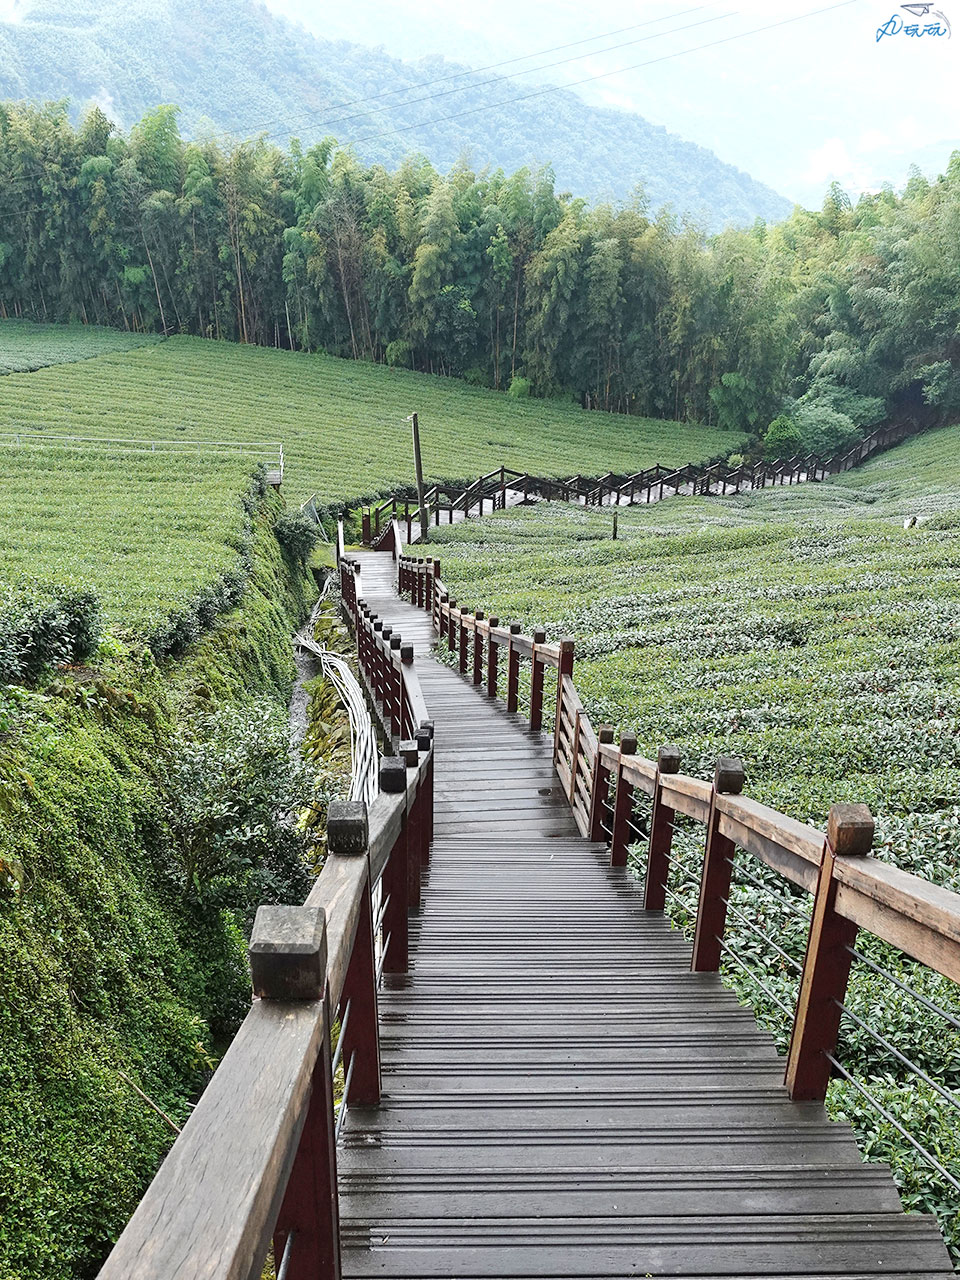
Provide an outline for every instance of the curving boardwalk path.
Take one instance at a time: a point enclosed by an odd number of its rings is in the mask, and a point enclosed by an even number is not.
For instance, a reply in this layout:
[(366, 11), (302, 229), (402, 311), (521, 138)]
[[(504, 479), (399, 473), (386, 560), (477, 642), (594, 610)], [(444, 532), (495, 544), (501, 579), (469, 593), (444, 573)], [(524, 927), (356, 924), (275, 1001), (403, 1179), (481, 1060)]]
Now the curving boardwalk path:
[(849, 1128), (828, 1122), (820, 1104), (789, 1102), (773, 1042), (716, 976), (689, 972), (689, 944), (659, 916), (643, 912), (634, 879), (606, 865), (608, 850), (579, 838), (553, 772), (550, 745), (431, 657), (430, 617), (395, 597), (391, 556), (362, 555), (363, 597), (416, 648), (418, 673), (436, 728), (436, 827), (421, 916), (411, 923), (411, 972), (381, 992), (384, 1102), (377, 1109), (349, 1111), (339, 1160), (345, 1277), (794, 1277), (863, 1280), (870, 1275), (935, 1278), (953, 1274), (933, 1219), (905, 1215), (886, 1167), (862, 1164)]

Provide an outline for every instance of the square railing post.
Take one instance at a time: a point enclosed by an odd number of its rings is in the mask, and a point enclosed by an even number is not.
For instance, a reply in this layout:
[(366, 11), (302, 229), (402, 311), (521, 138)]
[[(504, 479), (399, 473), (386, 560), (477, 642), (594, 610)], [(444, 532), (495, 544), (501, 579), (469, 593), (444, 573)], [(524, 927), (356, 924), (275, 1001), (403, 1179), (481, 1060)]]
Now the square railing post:
[(472, 681), (474, 686), (481, 686), (483, 679), (483, 639), (481, 630), (476, 624), (484, 619), (484, 613), (480, 610), (476, 610), (474, 617), (474, 627), (472, 673)]
[(430, 721), (421, 723), (416, 732), (416, 739), (419, 751), (428, 756), (427, 768), (423, 786), (424, 796), (424, 818), (423, 827), (422, 866), (426, 867), (429, 863), (430, 849), (434, 832), (434, 764), (433, 747), (434, 725)]
[[(421, 906), (421, 888), (423, 839), (422, 820), (423, 816), (422, 795), (418, 785), (414, 792), (414, 798), (406, 816), (407, 861), (408, 869), (408, 911), (419, 913)], [(409, 792), (411, 782), (417, 781), (420, 761), (418, 745), (414, 739), (401, 741), (398, 750), (407, 770), (407, 788)]]
[(680, 752), (676, 746), (662, 746), (658, 752), (657, 772), (652, 807), (650, 833), (644, 889), (644, 907), (648, 910), (664, 910), (675, 813), (663, 800), (662, 776), (678, 774), (680, 765)]
[[(519, 649), (515, 648), (512, 638), (508, 640), (507, 661), (507, 691), (506, 708), (508, 712), (514, 713), (518, 710), (519, 698), (519, 679), (520, 657)], [(511, 637), (520, 633), (521, 628), (519, 623), (511, 623), (509, 629)]]
[(815, 895), (807, 946), (785, 1076), (791, 1098), (799, 1100), (821, 1100), (825, 1097), (832, 1066), (826, 1055), (836, 1053), (841, 1015), (858, 927), (836, 912), (837, 883), (833, 875), (837, 857), (865, 856), (873, 845), (874, 823), (869, 809), (865, 805), (842, 804), (831, 807)]
[[(332, 1066), (329, 1032), (329, 1006), (322, 1024), (324, 1032), (313, 1071), (306, 1117), (273, 1232), (275, 1256), (281, 1257), (289, 1239), (293, 1235), (287, 1274), (293, 1280), (340, 1280), (341, 1265)], [(259, 907), (249, 948), (254, 992), (261, 1000), (288, 1002), (310, 1000), (328, 1003), (326, 989), (327, 940), (324, 910), (319, 907)]]
[[(341, 1059), (346, 1066), (353, 1061), (347, 1105), (373, 1105), (379, 1102), (381, 1089), (379, 1037), (371, 889), (368, 873), (366, 878), (354, 943), (346, 971), (340, 1001), (340, 1017), (343, 1040)], [(330, 859), (366, 858), (368, 854), (368, 823), (366, 805), (360, 801), (332, 801), (329, 806), (327, 821), (327, 852)]]
[(628, 732), (621, 735), (620, 746), (620, 754), (616, 774), (614, 806), (611, 828), (611, 866), (624, 867), (627, 863), (627, 852), (631, 842), (630, 824), (633, 810), (633, 786), (625, 777), (623, 757), (635, 755), (637, 746), (637, 739), (634, 733)]
[(544, 644), (546, 640), (546, 632), (541, 629), (534, 629), (532, 638), (531, 683), (530, 708), (530, 727), (534, 730), (542, 729), (543, 713), (543, 694), (545, 671), (545, 664), (538, 656), (537, 650), (538, 646)]
[(719, 969), (735, 851), (735, 843), (720, 832), (720, 813), (717, 807), (717, 798), (719, 794), (739, 795), (743, 789), (744, 773), (742, 762), (735, 757), (721, 757), (717, 762), (711, 798), (691, 966), (696, 972), (713, 972)]
[[(388, 973), (406, 973), (408, 968), (409, 853), (407, 822), (404, 813), (400, 831), (386, 863), (382, 877), (382, 892), (386, 905), (383, 911), (383, 931), (386, 950), (383, 960), (383, 972)], [(407, 768), (402, 757), (383, 757), (380, 763), (380, 791), (388, 795), (405, 795), (407, 786)]]

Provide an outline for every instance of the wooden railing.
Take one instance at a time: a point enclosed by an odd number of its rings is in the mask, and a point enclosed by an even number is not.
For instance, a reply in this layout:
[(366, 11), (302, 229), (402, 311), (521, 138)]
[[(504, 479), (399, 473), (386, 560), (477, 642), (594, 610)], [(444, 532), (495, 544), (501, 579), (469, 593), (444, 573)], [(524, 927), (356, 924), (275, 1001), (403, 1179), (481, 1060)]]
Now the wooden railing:
[[(427, 491), (424, 500), (429, 524), (454, 523), (457, 513), (482, 515), (535, 499), (574, 502), (587, 506), (648, 504), (683, 491), (692, 495), (728, 495), (744, 491), (825, 479), (855, 467), (874, 454), (901, 442), (921, 430), (913, 425), (882, 426), (842, 453), (826, 459), (811, 455), (797, 456), (787, 460), (732, 467), (724, 460), (702, 465), (688, 464), (680, 468), (667, 468), (659, 464), (627, 476), (611, 473), (594, 479), (578, 475), (565, 480), (542, 478), (500, 467), (464, 486), (438, 484)], [(378, 550), (389, 549), (392, 523), (404, 530), (407, 544), (418, 538), (421, 509), (414, 499), (397, 495), (364, 510), (362, 517), (363, 543)]]
[(380, 793), (369, 807), (360, 802), (331, 802), (328, 815), (326, 860), (303, 906), (265, 906), (258, 911), (249, 949), (254, 997), (250, 1012), (99, 1275), (107, 1280), (259, 1280), (271, 1243), (277, 1274), (288, 1280), (338, 1280), (341, 1271), (335, 1146), (348, 1108), (380, 1101), (380, 1070), (377, 993), (381, 973), (403, 974), (408, 966), (408, 914), (419, 907), (421, 877), (428, 860), (433, 828), (433, 732), (408, 648), (372, 617), (357, 594), (358, 568), (344, 553), (342, 528), (337, 537), (344, 608), (356, 630), (360, 671), (395, 753), (380, 760)]
[(732, 876), (738, 853), (752, 857), (813, 898), (805, 960), (799, 969), (796, 1002), (787, 1012), (793, 1023), (785, 1080), (795, 1099), (823, 1099), (833, 1070), (862, 1087), (837, 1060), (838, 1031), (858, 930), (863, 930), (955, 982), (960, 982), (960, 895), (869, 856), (875, 827), (866, 805), (833, 805), (825, 833), (742, 795), (744, 772), (739, 759), (720, 759), (712, 782), (680, 773), (680, 750), (665, 745), (655, 761), (636, 754), (637, 737), (624, 733), (616, 744), (611, 726), (593, 727), (574, 682), (574, 644), (568, 638), (549, 644), (542, 629), (523, 636), (519, 628), (459, 607), (442, 583), (439, 560), (403, 556), (398, 564), (400, 592), (431, 614), (439, 642), (457, 654), (460, 671), (491, 697), (503, 696), (508, 711), (518, 712), (522, 662), (529, 664), (528, 714), (531, 728), (540, 729), (544, 719), (544, 672), (551, 667), (557, 674), (553, 719), (554, 764), (578, 828), (588, 839), (608, 845), (611, 864), (625, 867), (629, 851), (642, 845), (643, 899), (646, 910), (664, 910), (678, 814), (705, 828), (691, 964), (695, 971), (717, 971), (723, 955), (735, 962), (725, 938)]

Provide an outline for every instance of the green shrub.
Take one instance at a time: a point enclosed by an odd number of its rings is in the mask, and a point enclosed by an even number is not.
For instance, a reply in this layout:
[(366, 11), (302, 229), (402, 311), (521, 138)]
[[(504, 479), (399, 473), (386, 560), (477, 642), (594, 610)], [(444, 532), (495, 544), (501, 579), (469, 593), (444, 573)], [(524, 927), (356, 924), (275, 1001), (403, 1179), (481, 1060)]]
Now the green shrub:
[(770, 423), (764, 436), (764, 456), (769, 460), (779, 460), (789, 458), (801, 451), (803, 444), (802, 432), (796, 422), (786, 415), (780, 415)]
[(295, 564), (305, 567), (313, 550), (321, 539), (321, 534), (317, 525), (298, 511), (282, 514), (274, 526), (274, 532), (283, 550)]
[(821, 458), (830, 458), (848, 449), (862, 437), (850, 417), (822, 401), (816, 401), (798, 406), (795, 419), (800, 432), (804, 451)]
[(531, 383), (529, 379), (519, 376), (514, 376), (511, 380), (507, 394), (514, 399), (520, 399), (529, 397), (531, 393)]
[(285, 709), (271, 707), (221, 708), (215, 715), (202, 716), (176, 736), (167, 775), (172, 808), (170, 823), (177, 840), (185, 890), (210, 903), (242, 910), (249, 923), (258, 903), (265, 901), (302, 901), (309, 887), (304, 841), (288, 816), (306, 805), (310, 790), (306, 774), (289, 751), (289, 730)]
[(392, 367), (403, 366), (410, 367), (413, 362), (413, 347), (408, 341), (398, 339), (390, 342), (385, 349), (385, 355), (386, 363)]

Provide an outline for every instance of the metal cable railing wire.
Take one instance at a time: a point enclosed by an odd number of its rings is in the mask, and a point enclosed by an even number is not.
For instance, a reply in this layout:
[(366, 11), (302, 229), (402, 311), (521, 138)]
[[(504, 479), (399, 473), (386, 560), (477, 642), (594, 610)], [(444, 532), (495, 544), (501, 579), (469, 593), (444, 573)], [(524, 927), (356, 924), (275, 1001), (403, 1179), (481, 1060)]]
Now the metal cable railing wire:
[(356, 1059), (356, 1050), (350, 1056), (346, 1072), (341, 1100), (336, 1110), (334, 1137), (334, 1143), (339, 1142), (341, 1131), (346, 1118), (348, 1107), (347, 1101)]
[(792, 957), (771, 938), (749, 920), (729, 899), (721, 897), (721, 900), (728, 909), (748, 931), (771, 947), (789, 967), (799, 974), (802, 973), (802, 965)]
[(286, 1280), (289, 1273), (293, 1251), (294, 1242), (296, 1237), (296, 1232), (291, 1230), (287, 1235), (281, 1260), (276, 1272), (276, 1280)]
[(894, 1117), (864, 1085), (860, 1082), (830, 1053), (824, 1050), (824, 1055), (838, 1073), (852, 1085), (874, 1108), (951, 1186), (960, 1192), (960, 1182)]
[(915, 999), (930, 1011), (942, 1017), (956, 1030), (960, 1030), (960, 1019), (888, 971), (871, 960), (854, 947), (847, 947), (848, 952), (857, 960)]
[(729, 858), (723, 859), (740, 874), (756, 887), (763, 890), (788, 912), (807, 922), (809, 918), (807, 914), (796, 905), (785, 895), (777, 892), (773, 889), (759, 877), (754, 875), (748, 871), (740, 864)]
[(793, 1012), (760, 980), (735, 949), (718, 936), (714, 935), (723, 953), (727, 955), (747, 976), (752, 983), (775, 1005), (785, 1014), (788, 1019), (793, 1019)]
[(834, 1000), (834, 1004), (842, 1011), (843, 1015), (849, 1018), (898, 1061), (916, 1074), (950, 1105), (960, 1112), (960, 1100), (952, 1092), (935, 1080), (931, 1076), (894, 1046), (882, 1035), (864, 1021), (844, 1003)]

